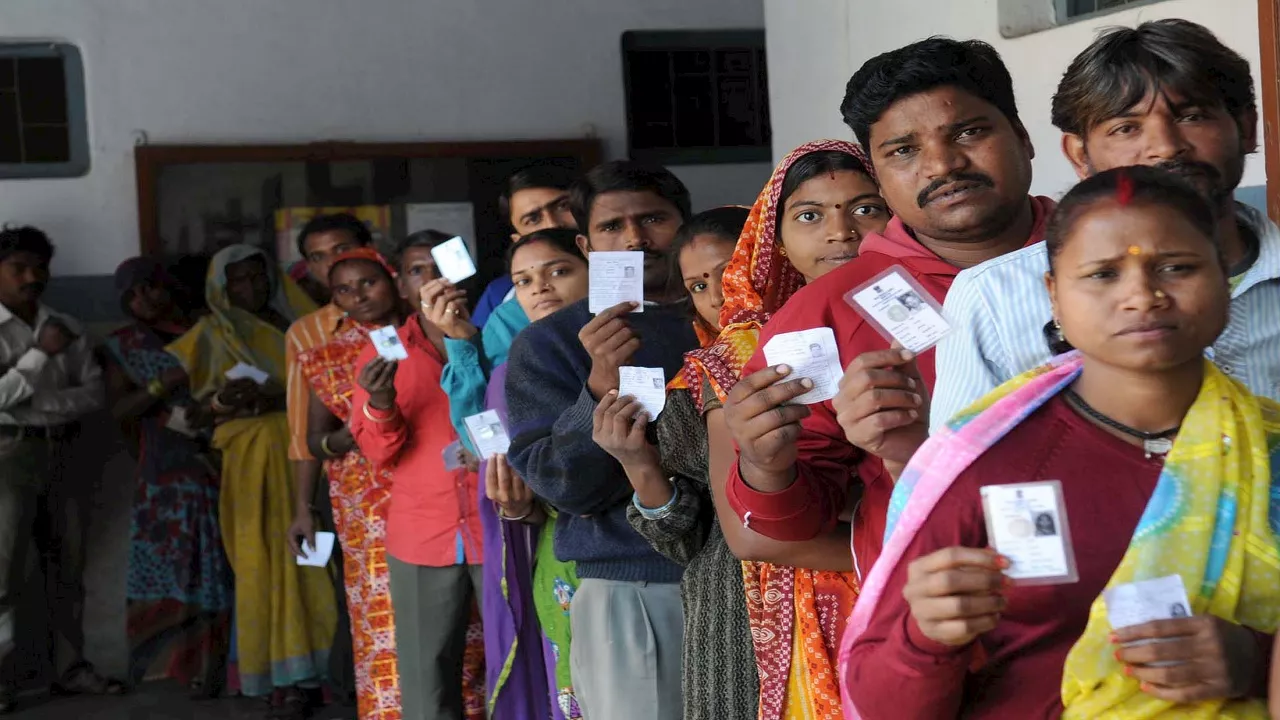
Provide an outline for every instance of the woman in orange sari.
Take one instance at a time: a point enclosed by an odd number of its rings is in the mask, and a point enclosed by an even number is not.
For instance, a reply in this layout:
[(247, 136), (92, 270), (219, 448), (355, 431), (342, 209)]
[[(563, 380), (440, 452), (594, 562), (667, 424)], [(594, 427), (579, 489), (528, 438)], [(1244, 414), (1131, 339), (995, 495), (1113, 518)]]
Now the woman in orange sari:
[(397, 291), (392, 268), (374, 249), (363, 247), (342, 253), (330, 269), (332, 300), (346, 313), (339, 331), (330, 343), (300, 354), (299, 361), (310, 389), (308, 446), (316, 457), (324, 459), (334, 520), (344, 558), (344, 583), (351, 620), (358, 716), (362, 720), (397, 720), (401, 717), (399, 684), (385, 545), (386, 512), (390, 499), (390, 472), (376, 470), (355, 445), (347, 423), (350, 418), (356, 358), (369, 343), (369, 332), (387, 325), (398, 327), (403, 321), (403, 305)]
[(785, 548), (744, 528), (725, 498), (726, 478), (736, 452), (723, 418), (723, 402), (757, 348), (760, 328), (800, 287), (855, 257), (863, 236), (883, 230), (890, 216), (860, 148), (849, 142), (829, 140), (807, 143), (783, 158), (755, 203), (723, 279), (724, 302), (720, 318), (723, 329), (715, 343), (686, 355), (685, 380), (705, 417), (710, 447), (710, 481), (718, 518), (731, 549), (743, 562), (744, 585), (760, 683), (760, 720), (841, 717), (836, 658), (843, 627), (857, 596), (858, 579), (854, 573), (847, 525), (807, 543), (787, 543)]

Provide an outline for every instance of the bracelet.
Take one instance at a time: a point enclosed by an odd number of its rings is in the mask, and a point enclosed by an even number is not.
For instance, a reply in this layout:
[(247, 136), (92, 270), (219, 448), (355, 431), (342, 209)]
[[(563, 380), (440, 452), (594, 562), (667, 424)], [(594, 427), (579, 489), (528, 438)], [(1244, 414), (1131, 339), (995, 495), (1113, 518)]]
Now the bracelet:
[(525, 520), (535, 513), (536, 505), (530, 507), (529, 511), (522, 515), (517, 517), (510, 517), (506, 515), (504, 511), (500, 506), (498, 510), (498, 516), (501, 520), (509, 522), (519, 522)]
[(398, 414), (398, 407), (394, 405), (390, 408), (391, 415), (385, 418), (379, 418), (375, 417), (371, 414), (369, 402), (367, 399), (362, 408), (364, 416), (373, 423), (380, 424), (386, 423), (395, 419)]
[(152, 397), (158, 399), (168, 395), (164, 385), (159, 378), (153, 378), (147, 385), (146, 389), (148, 394)]
[(319, 444), (323, 454), (330, 458), (336, 457), (338, 455), (329, 446), (329, 441), (330, 435), (326, 434), (322, 436)]
[(680, 498), (679, 486), (675, 484), (674, 478), (669, 478), (673, 491), (672, 496), (665, 504), (658, 508), (648, 508), (642, 505), (639, 500), (638, 494), (633, 494), (632, 504), (644, 519), (653, 521), (665, 519), (673, 512)]
[(211, 396), (210, 403), (213, 410), (218, 413), (224, 413), (232, 411), (234, 408), (230, 406), (226, 405), (219, 401), (218, 393)]

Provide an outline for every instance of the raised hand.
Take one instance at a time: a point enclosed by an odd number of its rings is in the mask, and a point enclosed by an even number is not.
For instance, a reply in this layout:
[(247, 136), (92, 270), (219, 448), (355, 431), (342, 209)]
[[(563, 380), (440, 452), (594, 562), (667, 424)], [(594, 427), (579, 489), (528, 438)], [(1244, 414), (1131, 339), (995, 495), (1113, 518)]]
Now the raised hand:
[(850, 364), (839, 384), (839, 390), (832, 402), (838, 421), (850, 443), (892, 464), (905, 465), (928, 437), (928, 393), (915, 362), (915, 355), (902, 348), (863, 353)]
[(479, 330), (471, 323), (466, 301), (466, 293), (445, 279), (438, 278), (428, 282), (420, 290), (420, 300), (423, 311), (429, 321), (452, 339), (465, 340), (475, 335)]
[(1001, 592), (1007, 586), (1002, 570), (1008, 567), (1008, 561), (991, 550), (952, 546), (914, 560), (909, 566), (907, 582), (902, 593), (909, 605), (912, 618), (925, 636), (941, 644), (956, 647), (967, 645), (982, 634), (995, 628), (1007, 603)]
[(61, 321), (56, 318), (49, 317), (40, 329), (37, 339), (37, 346), (49, 356), (55, 356), (65, 351), (68, 346), (76, 339), (76, 335)]
[[(1258, 647), (1253, 635), (1246, 629), (1211, 614), (1149, 622), (1116, 630), (1112, 639), (1118, 645), (1117, 658), (1128, 666), (1129, 673), (1141, 682), (1143, 691), (1155, 697), (1175, 703), (1190, 703), (1204, 700), (1242, 697), (1250, 691), (1255, 668), (1266, 659), (1258, 656)], [(1160, 640), (1149, 644), (1125, 645), (1143, 640)]]
[(592, 366), (586, 385), (596, 399), (603, 399), (609, 391), (619, 389), (619, 368), (627, 364), (640, 346), (640, 339), (623, 318), (637, 307), (634, 302), (625, 302), (601, 312), (579, 331), (579, 340), (591, 358)]
[(502, 518), (525, 518), (533, 512), (536, 496), (519, 475), (510, 466), (505, 455), (497, 454), (490, 458), (486, 466), (485, 479), (486, 497), (498, 505)]
[(620, 462), (624, 469), (656, 468), (660, 466), (658, 450), (646, 439), (646, 430), (650, 420), (639, 402), (630, 396), (619, 397), (617, 391), (610, 390), (601, 401), (593, 413), (593, 441)]
[(806, 378), (784, 381), (791, 372), (791, 367), (782, 365), (764, 369), (742, 378), (729, 393), (724, 408), (726, 426), (740, 449), (739, 457), (745, 479), (756, 489), (767, 492), (783, 489), (792, 481), (793, 469), (797, 456), (796, 441), (801, 429), (800, 422), (811, 414), (807, 406), (787, 404), (812, 389), (813, 382)]
[(394, 382), (398, 363), (378, 356), (372, 359), (361, 371), (357, 381), (361, 388), (369, 393), (369, 405), (380, 410), (389, 410), (395, 405), (396, 393)]

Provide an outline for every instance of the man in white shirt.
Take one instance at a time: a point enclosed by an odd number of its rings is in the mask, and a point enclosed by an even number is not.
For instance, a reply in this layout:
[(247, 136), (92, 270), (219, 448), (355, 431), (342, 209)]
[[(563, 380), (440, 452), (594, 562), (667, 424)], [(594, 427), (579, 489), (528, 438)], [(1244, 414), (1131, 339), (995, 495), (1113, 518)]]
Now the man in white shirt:
[[(1074, 60), (1063, 77), (1053, 101), (1053, 122), (1063, 133), (1063, 151), (1081, 178), (1115, 167), (1142, 165), (1160, 167), (1183, 176), (1213, 201), (1220, 211), (1218, 235), (1230, 270), (1233, 297), (1229, 325), (1208, 353), (1220, 368), (1259, 395), (1280, 400), (1280, 228), (1261, 213), (1234, 201), (1233, 193), (1242, 178), (1245, 158), (1257, 149), (1257, 113), (1253, 82), (1247, 60), (1223, 45), (1205, 27), (1183, 20), (1170, 19), (1144, 23), (1135, 28), (1118, 28), (1103, 34)], [(1062, 340), (1054, 329), (1044, 276), (1049, 267), (1043, 242), (964, 271), (954, 283), (943, 306), (955, 329), (938, 345), (936, 386), (930, 414), (933, 432), (998, 385), (1047, 361)]]
[(77, 435), (79, 418), (104, 406), (103, 376), (92, 347), (76, 322), (39, 302), (47, 283), (53, 248), (44, 233), (30, 226), (0, 230), (0, 714), (12, 709), (16, 593), (27, 583), (25, 552), (33, 537), (44, 561), (54, 658), (60, 688), (69, 692), (114, 693), (122, 687), (98, 675), (84, 658), (82, 625), (84, 594), (82, 575), (84, 551), (83, 499), (75, 494), (78, 483), (64, 473), (71, 443)]

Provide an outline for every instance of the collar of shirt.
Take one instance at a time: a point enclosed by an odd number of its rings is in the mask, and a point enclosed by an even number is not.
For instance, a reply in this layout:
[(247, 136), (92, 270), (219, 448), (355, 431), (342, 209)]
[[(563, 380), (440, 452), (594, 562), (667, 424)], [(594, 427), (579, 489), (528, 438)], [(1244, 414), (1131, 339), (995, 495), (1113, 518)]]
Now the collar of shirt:
[[(882, 234), (869, 234), (859, 248), (860, 253), (876, 252), (893, 257), (904, 258), (937, 258), (937, 255), (920, 243), (906, 226), (899, 216), (894, 216)], [(1056, 204), (1051, 198), (1030, 195), (1027, 200), (1031, 203), (1033, 214), (1033, 225), (1026, 243), (1026, 247), (1042, 241), (1048, 220)]]
[(1280, 280), (1280, 228), (1263, 213), (1252, 207), (1242, 204), (1237, 204), (1237, 217), (1252, 229), (1258, 238), (1259, 244), (1258, 257), (1249, 270), (1244, 273), (1233, 289), (1232, 296), (1238, 297), (1253, 287), (1265, 282)]
[[(38, 330), (49, 318), (55, 315), (54, 311), (43, 304), (39, 304), (34, 326), (27, 328), (34, 332)], [(11, 312), (8, 307), (0, 303), (0, 326), (6, 325), (11, 321), (17, 321), (25, 325), (27, 324)]]

